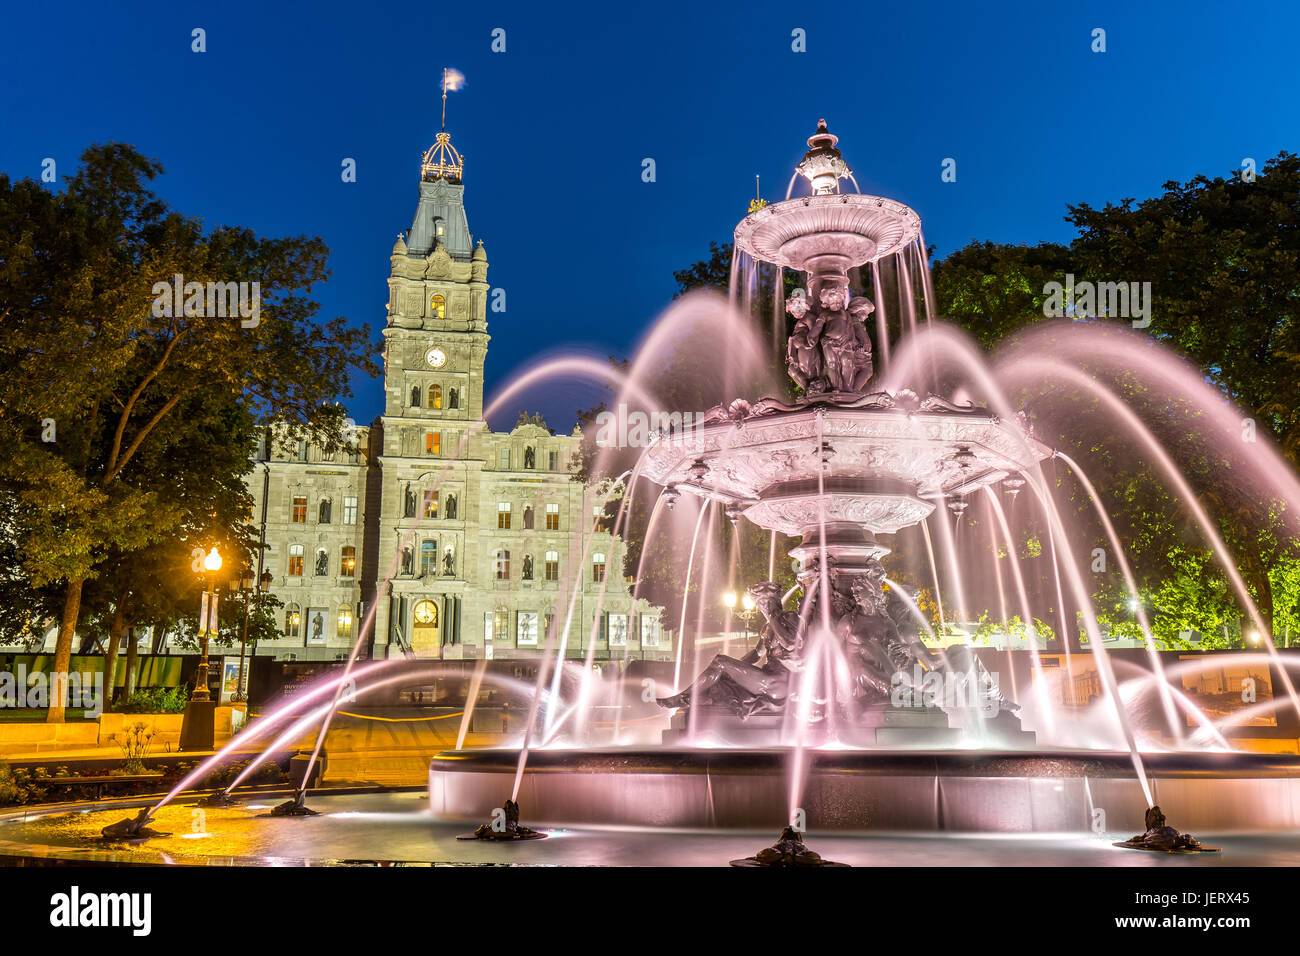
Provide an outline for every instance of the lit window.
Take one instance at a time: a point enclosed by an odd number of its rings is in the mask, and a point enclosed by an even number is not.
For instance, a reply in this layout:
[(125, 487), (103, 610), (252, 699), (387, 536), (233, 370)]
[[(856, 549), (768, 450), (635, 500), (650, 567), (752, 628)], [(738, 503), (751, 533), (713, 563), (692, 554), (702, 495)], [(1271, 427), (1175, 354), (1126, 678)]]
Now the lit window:
[(495, 555), (495, 577), (499, 580), (509, 580), (510, 576), (510, 552), (507, 550), (498, 550)]
[(518, 611), (516, 617), (516, 645), (521, 646), (536, 646), (538, 642), (538, 614), (534, 612)]
[(344, 497), (343, 522), (346, 525), (355, 525), (357, 517), (357, 497)]
[(340, 576), (350, 578), (355, 576), (355, 568), (356, 562), (354, 546), (345, 546), (341, 548)]
[(303, 576), (304, 562), (304, 546), (300, 544), (296, 544), (289, 547), (288, 575), (298, 577)]
[(558, 581), (559, 577), (558, 564), (558, 552), (553, 550), (545, 552), (545, 567), (544, 576), (546, 581)]
[(509, 530), (511, 527), (511, 503), (507, 502), (498, 502), (498, 528), (504, 530)]
[(351, 638), (354, 619), (352, 608), (348, 605), (344, 605), (340, 608), (338, 617), (336, 635), (341, 638)]
[(439, 384), (434, 384), (429, 387), (428, 394), (428, 407), (432, 409), (442, 409), (442, 388)]
[(441, 454), (441, 432), (431, 432), (426, 434), (426, 450), (428, 454), (437, 455)]
[(421, 576), (437, 575), (438, 547), (436, 540), (424, 540), (421, 544), (420, 560)]
[(285, 623), (283, 635), (288, 638), (298, 638), (300, 630), (301, 618), (299, 605), (295, 604), (289, 604), (285, 610)]
[(425, 518), (438, 518), (439, 500), (436, 494), (431, 494), (426, 497), (425, 504)]
[(508, 610), (504, 607), (497, 607), (494, 614), (493, 629), (499, 640), (505, 641), (509, 641), (508, 620)]
[(291, 519), (292, 523), (306, 523), (307, 504), (307, 500), (306, 496), (294, 496), (292, 500), (292, 512)]
[[(431, 300), (430, 305), (430, 313), (433, 318), (441, 320), (445, 318), (445, 298), (441, 295), (434, 295)], [(439, 235), (441, 235), (441, 222), (439, 222)]]
[(600, 551), (592, 554), (592, 581), (598, 583), (604, 581), (606, 570), (606, 555)]
[(554, 531), (559, 530), (560, 524), (560, 520), (559, 507), (558, 503), (550, 503), (546, 505), (546, 530)]

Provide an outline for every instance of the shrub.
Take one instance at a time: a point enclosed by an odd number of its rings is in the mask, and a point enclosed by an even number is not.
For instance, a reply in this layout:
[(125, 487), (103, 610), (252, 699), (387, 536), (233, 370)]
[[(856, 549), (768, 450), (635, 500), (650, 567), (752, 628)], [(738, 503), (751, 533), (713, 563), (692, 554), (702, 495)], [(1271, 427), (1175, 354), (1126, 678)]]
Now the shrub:
[(138, 690), (115, 707), (117, 712), (127, 714), (168, 714), (183, 713), (187, 702), (187, 695), (184, 687), (174, 688), (152, 688), (145, 690)]

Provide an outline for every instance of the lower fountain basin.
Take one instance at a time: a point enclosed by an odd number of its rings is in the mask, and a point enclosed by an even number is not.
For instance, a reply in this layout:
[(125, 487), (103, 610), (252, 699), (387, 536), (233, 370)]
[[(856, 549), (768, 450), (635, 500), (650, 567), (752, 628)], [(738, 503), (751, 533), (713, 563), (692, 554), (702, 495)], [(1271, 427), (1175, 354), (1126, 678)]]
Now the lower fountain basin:
[[(803, 752), (808, 778), (799, 803), (811, 830), (1006, 833), (1142, 832), (1147, 801), (1127, 754), (1102, 752), (890, 752), (827, 750)], [(537, 751), (530, 753), (517, 798), (530, 825), (602, 825), (701, 828), (770, 828), (789, 819), (791, 750), (668, 749), (653, 751)], [(1275, 754), (1197, 753), (1144, 755), (1155, 799), (1184, 832), (1300, 829), (1300, 756)], [(429, 791), (432, 812), (443, 819), (481, 822), (510, 795), (520, 755), (514, 749), (440, 753), (430, 764)]]

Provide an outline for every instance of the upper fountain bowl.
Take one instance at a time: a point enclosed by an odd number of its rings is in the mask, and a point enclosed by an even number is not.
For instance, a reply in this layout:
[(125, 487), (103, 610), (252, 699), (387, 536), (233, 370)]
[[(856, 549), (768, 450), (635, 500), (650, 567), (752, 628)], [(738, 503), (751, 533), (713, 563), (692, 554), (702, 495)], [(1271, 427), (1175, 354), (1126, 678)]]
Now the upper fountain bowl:
[(738, 224), (734, 235), (736, 246), (755, 259), (814, 274), (840, 273), (899, 251), (919, 236), (921, 224), (919, 215), (908, 206), (888, 198), (858, 194), (834, 193), (797, 198), (767, 205), (750, 214)]

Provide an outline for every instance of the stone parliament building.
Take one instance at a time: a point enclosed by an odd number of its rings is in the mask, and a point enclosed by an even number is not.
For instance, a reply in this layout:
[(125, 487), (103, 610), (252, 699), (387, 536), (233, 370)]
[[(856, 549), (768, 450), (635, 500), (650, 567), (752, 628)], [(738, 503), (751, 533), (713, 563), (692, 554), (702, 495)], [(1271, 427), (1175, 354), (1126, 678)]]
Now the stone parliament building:
[(443, 130), (422, 161), (419, 199), (411, 228), (392, 246), (384, 356), (385, 412), (368, 428), (357, 428), (354, 450), (331, 455), (314, 446), (265, 439), (247, 479), (264, 542), (263, 569), (271, 572), (270, 590), (283, 602), (280, 638), (260, 643), (256, 652), (290, 660), (332, 660), (348, 654), (370, 613), (369, 656), (457, 659), (534, 657), (543, 652), (551, 629), (568, 634), (566, 657), (585, 657), (594, 650), (595, 659), (669, 659), (672, 639), (661, 627), (659, 609), (633, 597), (623, 570), (624, 543), (608, 530), (603, 499), (571, 476), (581, 434), (555, 435), (536, 417), (523, 417), (509, 433), (492, 432), (483, 417), (484, 366), (487, 349), (488, 260), (481, 241), (474, 243), (464, 207), (463, 162)]

